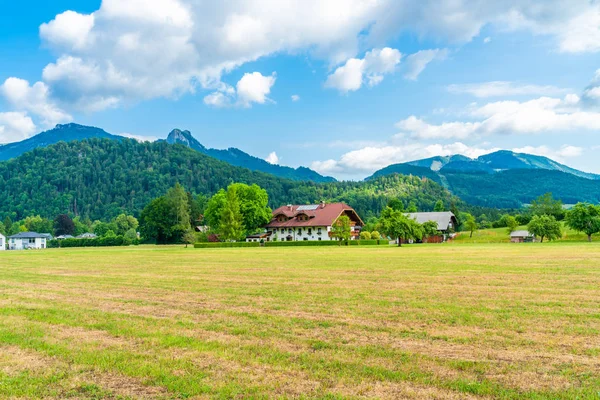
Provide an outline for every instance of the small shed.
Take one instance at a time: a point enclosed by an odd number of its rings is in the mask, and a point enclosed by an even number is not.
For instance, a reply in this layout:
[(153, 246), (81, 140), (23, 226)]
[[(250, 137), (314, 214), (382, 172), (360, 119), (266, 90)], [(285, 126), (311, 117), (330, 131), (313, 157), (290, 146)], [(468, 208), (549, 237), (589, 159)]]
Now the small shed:
[(2, 251), (6, 250), (6, 237), (2, 234), (0, 232), (0, 251)]
[(515, 231), (511, 232), (510, 237), (511, 242), (514, 243), (534, 242), (535, 241), (535, 237), (533, 234), (526, 230), (517, 230), (519, 231)]

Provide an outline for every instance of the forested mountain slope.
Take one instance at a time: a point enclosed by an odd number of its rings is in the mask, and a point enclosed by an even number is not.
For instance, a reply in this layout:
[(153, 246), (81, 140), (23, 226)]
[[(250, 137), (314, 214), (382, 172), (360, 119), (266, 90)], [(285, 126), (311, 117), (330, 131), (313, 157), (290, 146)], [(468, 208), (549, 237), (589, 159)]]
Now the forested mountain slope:
[(364, 182), (342, 182), (320, 183), (292, 181), (228, 164), (181, 145), (172, 145), (164, 142), (142, 143), (127, 139), (120, 140), (92, 139), (67, 143), (63, 142), (44, 148), (38, 148), (17, 158), (0, 163), (0, 218), (10, 215), (14, 219), (35, 214), (50, 217), (66, 212), (77, 212), (92, 219), (109, 219), (123, 212), (137, 215), (150, 200), (163, 194), (177, 182), (193, 193), (210, 195), (232, 182), (256, 183), (268, 191), (272, 208), (289, 203), (307, 204), (321, 201), (344, 201), (354, 207), (364, 218), (379, 213), (390, 197), (398, 197), (407, 202), (413, 199), (421, 210), (431, 210), (439, 198), (448, 204), (455, 199), (441, 186), (430, 180), (398, 175)]
[(45, 147), (63, 141), (67, 142), (71, 141), (95, 138), (102, 138), (118, 140), (123, 140), (122, 136), (113, 135), (99, 128), (85, 126), (71, 123), (67, 124), (58, 125), (54, 128), (40, 133), (23, 141), (0, 145), (0, 160), (8, 160), (39, 147)]

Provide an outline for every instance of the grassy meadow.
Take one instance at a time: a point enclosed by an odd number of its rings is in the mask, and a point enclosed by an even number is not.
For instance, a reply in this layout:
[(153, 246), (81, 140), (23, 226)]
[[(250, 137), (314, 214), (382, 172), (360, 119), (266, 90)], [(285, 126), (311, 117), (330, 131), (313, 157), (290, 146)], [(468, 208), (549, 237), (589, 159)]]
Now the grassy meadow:
[(0, 398), (30, 399), (223, 398), (351, 398), (413, 398), (600, 399), (600, 244), (559, 242), (546, 244), (419, 245), (392, 247), (197, 249), (178, 247), (83, 248), (0, 253)]
[[(470, 232), (460, 232), (454, 240), (455, 243), (510, 243), (510, 238), (506, 228), (491, 228), (489, 229), (483, 229), (474, 231), (471, 238)], [(580, 232), (575, 231), (569, 228), (563, 223), (562, 224), (563, 237), (556, 241), (563, 242), (580, 242), (587, 241), (587, 236)], [(521, 226), (516, 229), (519, 230), (527, 230), (527, 226)], [(594, 235), (593, 240), (600, 240), (600, 235)]]

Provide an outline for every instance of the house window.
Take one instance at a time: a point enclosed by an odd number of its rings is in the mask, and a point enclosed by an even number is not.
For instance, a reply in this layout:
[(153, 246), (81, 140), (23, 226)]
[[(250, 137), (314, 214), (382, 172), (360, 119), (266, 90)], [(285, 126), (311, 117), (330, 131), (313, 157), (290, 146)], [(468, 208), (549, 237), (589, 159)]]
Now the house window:
[(285, 231), (282, 227), (281, 232), (283, 235), (285, 232)]
[(35, 244), (35, 238), (29, 238), (28, 241), (29, 244)]
[(308, 228), (308, 235), (311, 235), (312, 233), (312, 229), (310, 228)]

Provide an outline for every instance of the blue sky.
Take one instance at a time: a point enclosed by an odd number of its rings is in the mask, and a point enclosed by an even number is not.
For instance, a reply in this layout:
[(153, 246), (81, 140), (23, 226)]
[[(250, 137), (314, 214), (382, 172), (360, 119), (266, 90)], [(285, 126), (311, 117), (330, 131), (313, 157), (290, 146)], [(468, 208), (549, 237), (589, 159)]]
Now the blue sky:
[(497, 5), (487, 1), (332, 0), (325, 2), (314, 0), (233, 0), (216, 3), (181, 0), (62, 1), (3, 4), (0, 25), (0, 143), (18, 141), (60, 123), (71, 122), (99, 126), (112, 133), (163, 139), (172, 128), (188, 129), (206, 146), (218, 148), (236, 147), (261, 158), (291, 166), (304, 165), (341, 179), (359, 179), (388, 164), (431, 156), (459, 153), (473, 157), (502, 148), (545, 155), (586, 171), (600, 172), (597, 156), (600, 138), (600, 3), (588, 0), (558, 1), (508, 0)]

